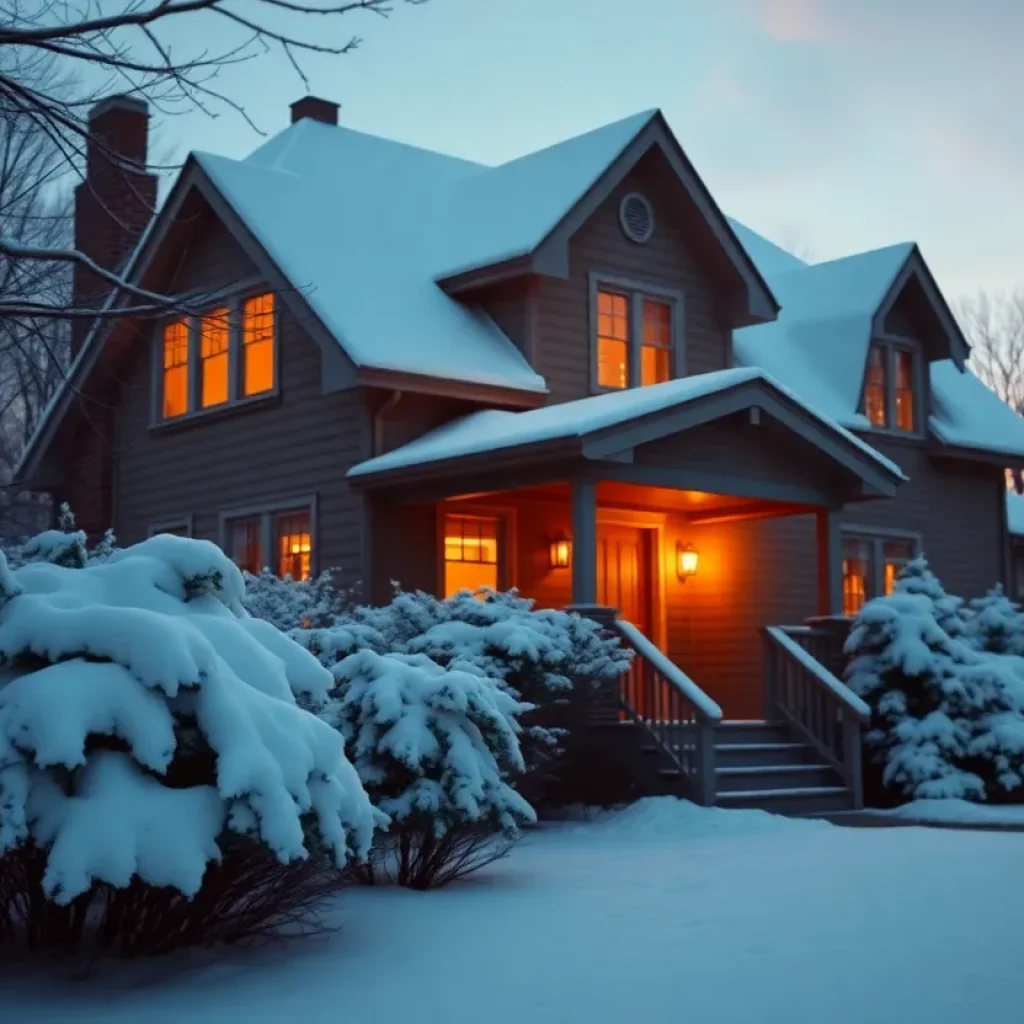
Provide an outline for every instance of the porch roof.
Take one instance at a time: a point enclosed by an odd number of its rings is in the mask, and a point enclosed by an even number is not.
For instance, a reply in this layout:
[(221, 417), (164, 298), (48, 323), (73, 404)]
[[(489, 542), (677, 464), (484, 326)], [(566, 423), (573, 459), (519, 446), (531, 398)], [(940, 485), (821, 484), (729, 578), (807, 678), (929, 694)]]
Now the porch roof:
[[(390, 482), (416, 475), (422, 470), (440, 471), (442, 467), (465, 469), (465, 463), (483, 455), (492, 469), (507, 456), (521, 457), (552, 448), (561, 453), (574, 447), (588, 457), (607, 458), (616, 451), (748, 408), (763, 408), (778, 418), (787, 414), (787, 426), (859, 476), (883, 480), (892, 488), (906, 478), (898, 466), (847, 430), (815, 410), (758, 368), (746, 367), (701, 374), (646, 387), (623, 390), (522, 412), (487, 410), (476, 412), (447, 424), (410, 443), (356, 465), (347, 474), (354, 483)], [(685, 410), (694, 414), (684, 419), (672, 415)]]

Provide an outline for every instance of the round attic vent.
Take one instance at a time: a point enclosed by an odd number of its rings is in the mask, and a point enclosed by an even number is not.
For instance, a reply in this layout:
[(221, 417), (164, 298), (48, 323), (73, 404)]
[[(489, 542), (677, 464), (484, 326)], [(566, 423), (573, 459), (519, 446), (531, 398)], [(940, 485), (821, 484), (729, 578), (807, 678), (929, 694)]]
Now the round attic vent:
[(638, 244), (646, 243), (650, 238), (654, 229), (654, 216), (652, 206), (644, 196), (636, 192), (631, 192), (624, 196), (619, 206), (619, 218), (622, 229), (627, 238)]

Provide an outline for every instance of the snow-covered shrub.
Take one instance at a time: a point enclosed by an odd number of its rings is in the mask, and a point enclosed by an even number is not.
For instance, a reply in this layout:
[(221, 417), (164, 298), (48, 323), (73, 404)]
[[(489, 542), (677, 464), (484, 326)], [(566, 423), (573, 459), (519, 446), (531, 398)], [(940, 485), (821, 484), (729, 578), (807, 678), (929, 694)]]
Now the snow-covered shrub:
[(4, 550), (7, 562), (13, 569), (30, 562), (46, 562), (71, 568), (82, 568), (89, 564), (106, 561), (117, 549), (116, 540), (113, 529), (107, 529), (98, 544), (92, 549), (88, 549), (86, 533), (77, 528), (74, 515), (67, 503), (62, 503), (59, 509), (57, 528), (43, 531), (19, 543), (5, 545)]
[(389, 605), (374, 607), (360, 606), (335, 619), (333, 627), (323, 630), (297, 631), (292, 635), (330, 667), (354, 651), (370, 650), (380, 654), (424, 654), (441, 667), (468, 667), (497, 681), (514, 699), (534, 706), (523, 718), (521, 744), (527, 770), (516, 785), (531, 802), (555, 801), (565, 797), (565, 779), (574, 773), (571, 761), (576, 752), (574, 741), (583, 731), (571, 728), (584, 720), (589, 704), (628, 669), (632, 653), (594, 621), (565, 611), (533, 608), (535, 604), (514, 592), (483, 592), (483, 600), (465, 590), (445, 600), (420, 592), (397, 592)]
[(851, 658), (847, 672), (848, 684), (872, 707), (872, 723), (866, 739), (873, 763), (880, 767), (882, 784), (909, 798), (1003, 799), (1022, 791), (1024, 763), (1024, 689), (1013, 659), (977, 653), (961, 637), (951, 637), (935, 617), (939, 606), (934, 594), (897, 589), (892, 595), (868, 601), (855, 620), (845, 649)]
[(244, 607), (253, 616), (270, 622), (280, 630), (288, 631), (299, 628), (325, 628), (350, 604), (349, 595), (335, 587), (332, 571), (326, 570), (317, 577), (302, 581), (293, 580), (289, 575), (281, 579), (268, 569), (263, 569), (257, 576), (244, 572), (245, 586)]
[(931, 603), (933, 616), (940, 627), (951, 637), (961, 637), (965, 630), (965, 614), (962, 599), (945, 591), (940, 581), (931, 570), (927, 560), (922, 554), (906, 562), (898, 573), (893, 586), (894, 592), (917, 595), (927, 598)]
[(423, 654), (380, 654), (368, 649), (351, 654), (333, 667), (337, 686), (323, 715), (344, 736), (347, 752), (375, 806), (391, 818), (388, 832), (378, 840), (378, 855), (369, 870), (368, 881), (382, 875), (416, 889), (436, 887), (501, 855), (505, 846), (490, 839), (495, 835), (514, 837), (520, 824), (536, 820), (531, 806), (508, 784), (507, 776), (524, 771), (516, 716), (529, 709), (471, 664), (443, 667)]
[(61, 906), (87, 904), (109, 890), (163, 889), (165, 908), (179, 894), (203, 904), (209, 865), (236, 855), (270, 856), (286, 866), (321, 850), (338, 869), (368, 854), (375, 814), (335, 731), (297, 704), (297, 698), (325, 701), (333, 679), (306, 651), (268, 624), (249, 617), (242, 608), (243, 582), (239, 570), (214, 544), (162, 534), (130, 548), (109, 552), (105, 561), (74, 569), (43, 561), (11, 570), (0, 556), (0, 855), (17, 855), (33, 848), (46, 856), (39, 884), (46, 899)]
[(965, 625), (965, 638), (977, 649), (991, 653), (1024, 656), (1024, 613), (1019, 606), (1007, 597), (1001, 584), (997, 584), (986, 595), (968, 601)]

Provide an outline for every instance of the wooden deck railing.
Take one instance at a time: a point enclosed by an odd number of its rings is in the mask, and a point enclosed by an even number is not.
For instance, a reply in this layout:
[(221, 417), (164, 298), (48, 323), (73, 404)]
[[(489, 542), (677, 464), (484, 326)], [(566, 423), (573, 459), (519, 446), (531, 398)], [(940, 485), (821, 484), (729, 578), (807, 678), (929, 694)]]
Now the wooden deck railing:
[[(862, 731), (871, 718), (869, 706), (834, 675), (816, 656), (816, 651), (825, 657), (825, 647), (818, 648), (816, 631), (808, 627), (775, 626), (763, 629), (765, 661), (764, 680), (767, 718), (785, 720), (839, 772), (850, 791), (855, 810), (863, 807), (862, 755)], [(821, 633), (822, 645), (828, 641)]]
[(687, 796), (695, 802), (707, 806), (715, 803), (715, 776), (714, 743), (715, 728), (722, 720), (722, 709), (676, 665), (635, 625), (621, 618), (608, 624), (635, 653), (630, 669), (622, 676), (620, 698), (624, 714), (645, 729), (679, 767)]

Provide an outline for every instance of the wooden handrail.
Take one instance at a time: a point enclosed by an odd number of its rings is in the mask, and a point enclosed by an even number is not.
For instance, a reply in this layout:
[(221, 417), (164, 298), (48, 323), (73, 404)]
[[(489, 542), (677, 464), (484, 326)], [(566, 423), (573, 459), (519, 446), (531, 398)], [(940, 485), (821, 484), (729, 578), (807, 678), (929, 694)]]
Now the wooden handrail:
[(813, 675), (818, 683), (829, 691), (865, 725), (869, 723), (871, 714), (870, 707), (848, 687), (823, 665), (815, 659), (801, 646), (791, 638), (794, 633), (806, 631), (813, 632), (809, 627), (766, 627), (765, 632), (807, 671)]
[(671, 685), (680, 691), (693, 706), (698, 718), (703, 722), (716, 725), (721, 722), (723, 715), (720, 706), (693, 682), (677, 665), (664, 655), (650, 639), (634, 624), (626, 620), (615, 619), (612, 626), (634, 651), (648, 662)]
[(863, 808), (862, 751), (862, 730), (870, 721), (871, 712), (867, 704), (839, 679), (809, 651), (807, 647), (824, 636), (813, 628), (776, 626), (763, 628), (765, 661), (764, 681), (766, 718), (783, 720), (820, 753), (841, 775), (849, 791), (855, 809)]
[(722, 709), (677, 666), (658, 649), (644, 633), (631, 622), (616, 618), (606, 623), (637, 655), (621, 678), (619, 698), (622, 714), (645, 732), (662, 757), (677, 770), (684, 794), (697, 803), (707, 806), (715, 804), (716, 788), (714, 740), (716, 727), (722, 720)]

